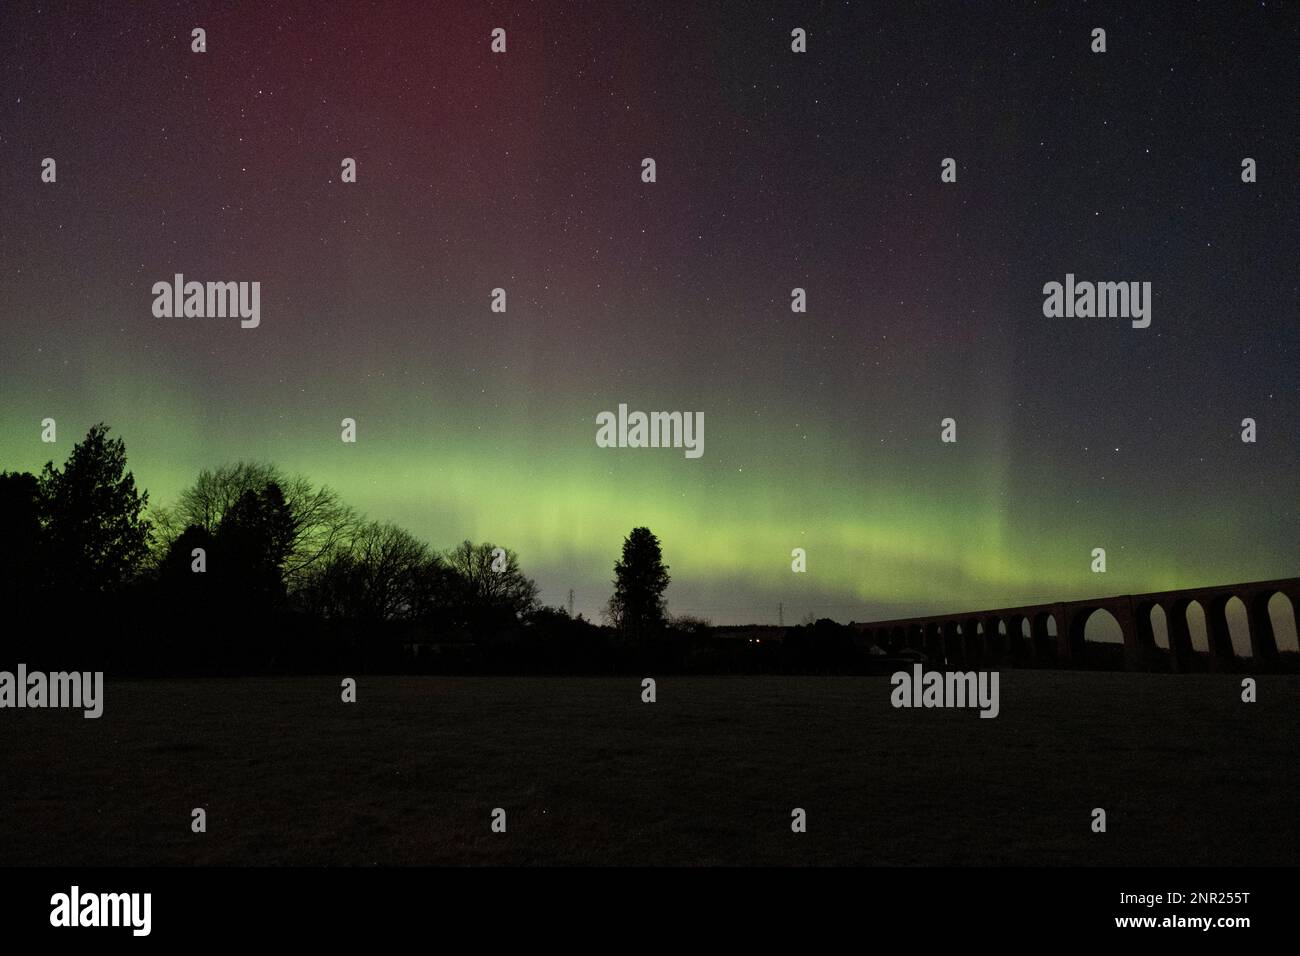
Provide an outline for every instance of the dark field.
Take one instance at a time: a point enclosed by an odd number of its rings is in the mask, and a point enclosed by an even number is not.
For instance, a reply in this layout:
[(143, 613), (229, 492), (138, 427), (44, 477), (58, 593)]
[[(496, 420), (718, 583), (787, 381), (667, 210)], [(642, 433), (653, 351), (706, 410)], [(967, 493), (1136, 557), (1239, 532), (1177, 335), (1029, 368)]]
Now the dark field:
[[(1240, 702), (1240, 677), (1003, 671), (1000, 717), (980, 720), (975, 711), (892, 709), (888, 678), (785, 677), (661, 678), (656, 704), (642, 704), (639, 679), (359, 677), (358, 704), (340, 703), (339, 679), (309, 679), (107, 682), (104, 717), (86, 721), (79, 712), (7, 710), (0, 714), (0, 864), (1050, 864), (1221, 865), (1300, 863), (1300, 677), (1260, 677), (1258, 704)], [(1107, 810), (1108, 833), (1093, 834), (1089, 826), (1093, 807)], [(790, 833), (790, 810), (807, 809), (808, 833)], [(191, 809), (207, 808), (208, 833), (190, 832)], [(508, 833), (488, 829), (494, 806), (508, 811)]]

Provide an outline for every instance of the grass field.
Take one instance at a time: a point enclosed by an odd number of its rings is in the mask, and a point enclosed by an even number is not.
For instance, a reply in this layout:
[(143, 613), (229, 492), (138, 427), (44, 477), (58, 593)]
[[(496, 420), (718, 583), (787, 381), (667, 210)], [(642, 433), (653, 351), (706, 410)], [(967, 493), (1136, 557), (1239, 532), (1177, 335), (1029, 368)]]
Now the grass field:
[[(0, 711), (0, 864), (1166, 864), (1300, 864), (1300, 677), (1260, 677), (1258, 704), (1242, 704), (1238, 676), (1003, 671), (1000, 717), (978, 720), (975, 711), (892, 709), (888, 677), (661, 678), (656, 704), (642, 704), (636, 678), (360, 677), (357, 704), (341, 704), (338, 679), (309, 678), (107, 682), (104, 717), (86, 721), (77, 711)], [(508, 833), (489, 832), (492, 808), (507, 809)], [(807, 809), (808, 833), (791, 833), (790, 810)], [(191, 833), (193, 807), (207, 809), (208, 833)], [(1092, 808), (1107, 810), (1107, 833), (1090, 832)]]

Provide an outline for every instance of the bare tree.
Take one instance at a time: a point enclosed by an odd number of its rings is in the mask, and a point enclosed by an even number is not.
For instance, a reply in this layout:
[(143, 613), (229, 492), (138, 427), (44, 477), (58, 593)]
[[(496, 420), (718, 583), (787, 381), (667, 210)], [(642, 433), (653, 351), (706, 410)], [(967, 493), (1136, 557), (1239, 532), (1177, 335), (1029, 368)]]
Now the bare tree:
[(223, 519), (247, 492), (262, 496), (272, 484), (279, 487), (290, 515), (288, 552), (283, 567), (285, 580), (291, 587), (301, 582), (306, 572), (321, 563), (348, 541), (361, 524), (357, 515), (331, 488), (315, 485), (303, 476), (285, 476), (275, 465), (242, 461), (201, 471), (194, 484), (184, 491), (174, 506), (152, 513), (159, 532), (160, 550), (164, 555), (173, 541), (188, 527), (194, 526), (215, 535)]
[(487, 543), (475, 544), (467, 540), (445, 552), (443, 556), (448, 569), (454, 574), (462, 593), (462, 602), (465, 606), (479, 610), (508, 610), (517, 618), (537, 608), (538, 588), (534, 581), (523, 574), (515, 552)]
[(312, 609), (326, 617), (368, 621), (410, 620), (420, 615), (435, 599), (443, 569), (439, 557), (411, 534), (391, 523), (369, 522), (357, 528), (346, 543), (307, 576), (299, 597)]

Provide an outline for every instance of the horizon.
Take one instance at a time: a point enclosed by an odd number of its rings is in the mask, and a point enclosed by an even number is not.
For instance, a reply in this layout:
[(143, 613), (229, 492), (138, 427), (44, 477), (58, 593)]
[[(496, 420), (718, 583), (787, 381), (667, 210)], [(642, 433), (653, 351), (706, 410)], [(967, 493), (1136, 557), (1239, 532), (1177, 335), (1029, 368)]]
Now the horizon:
[[(757, 618), (721, 620), (699, 608), (682, 608), (674, 605), (672, 583), (666, 593), (668, 614), (675, 616), (702, 618), (711, 626), (728, 628), (763, 627), (795, 627), (813, 620), (828, 619), (845, 626), (883, 624), (919, 618), (955, 616), (1069, 602), (1289, 579), (1295, 574), (1236, 581), (1205, 581), (1172, 588), (1154, 588), (1144, 591), (1089, 593), (974, 607), (950, 608), (934, 607), (896, 616), (859, 618), (833, 613), (818, 613), (817, 608), (861, 607), (866, 605), (849, 604), (809, 606), (803, 613), (794, 603), (785, 608), (778, 601), (777, 618), (788, 615), (785, 623)], [(1300, 650), (1300, 637), (1293, 614), (1275, 614), (1273, 623), (1279, 650)], [(1249, 656), (1245, 610), (1230, 604), (1227, 610), (1233, 645), (1240, 656)], [(1088, 624), (1088, 639), (1117, 644), (1122, 638), (1118, 624), (1109, 615), (1099, 615)], [(1188, 617), (1193, 645), (1198, 651), (1208, 650), (1209, 644), (1203, 609), (1198, 601)], [(150, 492), (148, 516), (154, 522), (159, 509), (165, 509), (176, 500), (158, 501), (136, 473), (127, 447), (127, 470), (135, 477), (137, 492)], [(573, 614), (599, 626), (607, 626), (604, 601), (593, 605), (581, 606), (575, 596)], [(448, 542), (424, 541), (440, 553), (468, 539), (461, 537)], [(567, 600), (549, 600), (543, 587), (539, 594), (539, 604), (567, 609)], [(1159, 646), (1168, 647), (1168, 635), (1163, 620), (1158, 619), (1156, 640)], [(12, 469), (0, 461), (0, 472), (16, 470), (39, 474), (43, 466)], [(517, 551), (513, 542), (493, 539), (477, 539)], [(610, 552), (611, 592), (614, 559), (618, 551), (615, 545)], [(524, 572), (533, 576), (525, 556), (519, 555)], [(379, 519), (360, 511), (357, 516), (363, 521), (392, 519)], [(666, 554), (671, 552), (670, 544), (661, 540)], [(110, 425), (107, 432), (110, 438), (118, 437)], [(732, 605), (729, 610), (740, 611), (740, 605)], [(285, 471), (287, 477), (301, 474)], [(51, 443), (41, 445), (48, 449), (55, 446)], [(279, 467), (277, 462), (263, 462)], [(52, 461), (61, 468), (62, 462)]]

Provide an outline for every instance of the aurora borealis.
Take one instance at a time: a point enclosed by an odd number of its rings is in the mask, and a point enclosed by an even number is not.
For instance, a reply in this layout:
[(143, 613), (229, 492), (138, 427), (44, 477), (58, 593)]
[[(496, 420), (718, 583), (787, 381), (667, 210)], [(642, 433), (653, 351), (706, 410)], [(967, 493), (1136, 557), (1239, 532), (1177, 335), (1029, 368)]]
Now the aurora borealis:
[[(668, 608), (725, 623), (796, 621), (810, 612), (846, 621), (1290, 576), (1300, 573), (1300, 357), (1295, 97), (1296, 7), (1263, 5), (1215, 11), (979, 11), (953, 5), (719, 5), (666, 17), (661, 4), (296, 5), (238, 8), (143, 3), (119, 10), (7, 6), (0, 19), (0, 468), (38, 470), (103, 420), (126, 442), (132, 470), (155, 504), (166, 504), (206, 466), (257, 458), (330, 485), (371, 518), (395, 521), (438, 548), (468, 537), (513, 547), (549, 602), (599, 615), (623, 535), (642, 524), (659, 535), (672, 576)], [(619, 406), (703, 412), (706, 452), (596, 447), (596, 415)], [(1043, 316), (1043, 284), (1068, 275), (1152, 283), (1152, 322)], [(261, 322), (153, 317), (151, 286), (178, 273), (201, 280), (261, 282)], [(1108, 52), (1089, 52), (1092, 27), (1107, 28)], [(808, 30), (808, 53), (790, 52), (791, 28)], [(342, 158), (357, 159), (357, 183), (339, 182)], [(40, 443), (42, 418), (58, 421), (58, 442)], [(342, 418), (357, 420), (357, 444), (339, 441)], [(507, 29), (507, 53), (489, 51), (492, 28)], [(1108, 551), (1106, 575), (1089, 571), (1094, 547)], [(57, 159), (57, 183), (40, 182), (42, 158)], [(940, 443), (940, 420), (955, 418), (958, 441)], [(790, 572), (794, 547), (807, 549), (808, 573)], [(1258, 161), (1258, 182), (1241, 182), (1242, 157)], [(194, 26), (207, 30), (207, 53), (189, 51)], [(957, 159), (957, 182), (940, 182), (942, 158)], [(794, 287), (807, 289), (808, 313), (790, 311)], [(488, 309), (495, 287), (508, 291), (506, 313)], [(642, 158), (656, 159), (657, 182), (640, 181)], [(1245, 417), (1258, 421), (1258, 442), (1240, 441)]]

